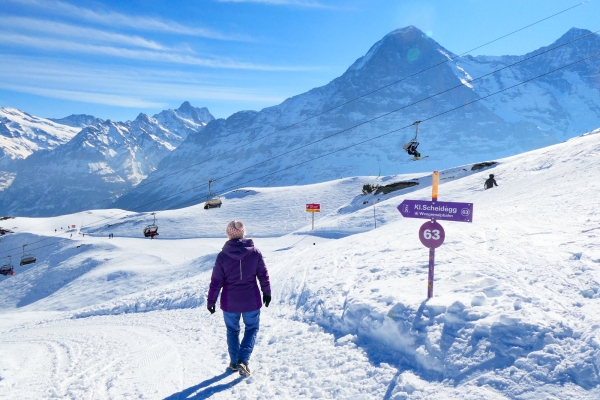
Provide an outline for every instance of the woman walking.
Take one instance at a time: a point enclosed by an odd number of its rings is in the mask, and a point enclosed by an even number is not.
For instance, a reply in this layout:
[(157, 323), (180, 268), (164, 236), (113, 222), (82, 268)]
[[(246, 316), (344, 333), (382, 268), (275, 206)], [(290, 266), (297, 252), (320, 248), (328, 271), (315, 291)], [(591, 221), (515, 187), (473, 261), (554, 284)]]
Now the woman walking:
[[(229, 239), (217, 257), (213, 271), (208, 295), (207, 308), (212, 315), (215, 311), (215, 307), (218, 295), (222, 288), (220, 303), (227, 329), (227, 341), (230, 358), (229, 368), (234, 371), (239, 371), (240, 375), (245, 376), (250, 375), (249, 362), (259, 328), (260, 310), (263, 303), (267, 308), (271, 300), (271, 293), (268, 272), (261, 253), (255, 248), (252, 240), (244, 239), (245, 229), (243, 222), (235, 220), (228, 224), (226, 232)], [(244, 335), (240, 345), (239, 339), (240, 327), (240, 316), (243, 320), (245, 327)], [(258, 278), (262, 292), (262, 299), (257, 283)]]

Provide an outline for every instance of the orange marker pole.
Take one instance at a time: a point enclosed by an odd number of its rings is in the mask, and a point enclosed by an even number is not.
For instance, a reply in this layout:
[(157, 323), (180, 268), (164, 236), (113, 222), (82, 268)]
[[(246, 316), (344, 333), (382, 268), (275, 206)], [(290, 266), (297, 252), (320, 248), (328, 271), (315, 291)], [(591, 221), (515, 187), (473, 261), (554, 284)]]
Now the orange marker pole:
[[(428, 283), (428, 290), (427, 297), (432, 299), (433, 295), (434, 269), (435, 250), (432, 246), (429, 250), (429, 260)], [(436, 202), (438, 199), (438, 193), (439, 175), (438, 171), (434, 171), (432, 177), (432, 202)], [(435, 222), (435, 218), (432, 218), (432, 222)]]
[(433, 173), (432, 180), (432, 201), (437, 201), (438, 199), (438, 189), (439, 179), (439, 175), (438, 171), (434, 171)]

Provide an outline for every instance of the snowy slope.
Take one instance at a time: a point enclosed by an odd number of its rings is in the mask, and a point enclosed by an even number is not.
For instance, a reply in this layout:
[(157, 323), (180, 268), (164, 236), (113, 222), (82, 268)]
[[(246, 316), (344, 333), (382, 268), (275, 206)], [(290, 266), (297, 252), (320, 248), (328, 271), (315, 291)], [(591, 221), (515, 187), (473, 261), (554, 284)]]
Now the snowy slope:
[(137, 185), (153, 171), (161, 160), (178, 146), (189, 135), (198, 134), (213, 117), (206, 108), (198, 109), (185, 102), (176, 110), (166, 110), (152, 117), (141, 114), (133, 121), (122, 122), (106, 121), (84, 128), (68, 143), (54, 150), (37, 154), (17, 166), (17, 176), (10, 187), (4, 191), (0, 205), (3, 214), (12, 215), (48, 216), (81, 210), (87, 207), (102, 207), (108, 205), (125, 191)]
[[(50, 238), (33, 245), (40, 262), (17, 268), (15, 276), (0, 279), (0, 396), (27, 398), (248, 398), (531, 399), (598, 398), (600, 394), (600, 324), (599, 309), (600, 289), (599, 204), (594, 196), (600, 185), (593, 177), (597, 173), (600, 154), (600, 130), (566, 142), (497, 161), (496, 165), (474, 172), (466, 165), (441, 171), (440, 201), (474, 202), (474, 223), (441, 222), (446, 231), (446, 243), (436, 251), (435, 298), (426, 301), (427, 252), (416, 236), (422, 221), (402, 218), (395, 207), (404, 199), (430, 199), (430, 174), (350, 178), (306, 186), (232, 192), (221, 209), (206, 211), (197, 206), (158, 214), (160, 235), (156, 240), (141, 239), (141, 229), (149, 215), (131, 213), (123, 220), (122, 210), (98, 210), (48, 219), (18, 218), (0, 221), (0, 226), (16, 231), (0, 241), (0, 253), (17, 255), (20, 244)], [(271, 307), (262, 309), (262, 324), (251, 366), (257, 373), (247, 381), (224, 372), (227, 361), (224, 326), (219, 313), (211, 316), (204, 308), (212, 264), (224, 241), (223, 229), (233, 215), (245, 221), (268, 265), (274, 292)], [(359, 195), (363, 182), (416, 181), (420, 184), (385, 196)], [(316, 229), (311, 234), (302, 201), (318, 199), (326, 212), (317, 216)], [(483, 180), (493, 171), (500, 186), (483, 192)], [(112, 226), (116, 238), (108, 239), (105, 224), (110, 220), (123, 222)], [(373, 206), (368, 202), (376, 198), (377, 229), (373, 229)], [(76, 224), (76, 229), (61, 233), (60, 228)]]
[[(221, 193), (243, 186), (281, 186), (326, 181), (344, 176), (369, 175), (380, 168), (385, 173), (410, 173), (507, 156), (556, 143), (600, 125), (600, 88), (597, 80), (600, 56), (424, 122), (420, 127), (420, 151), (430, 157), (417, 163), (411, 161), (401, 147), (415, 135), (412, 127), (328, 156), (329, 153), (448, 111), (600, 51), (600, 36), (592, 35), (554, 51), (542, 54), (547, 48), (522, 56), (456, 58), (452, 53), (416, 28), (408, 27), (388, 33), (340, 77), (325, 85), (260, 111), (241, 111), (224, 120), (220, 119), (208, 125), (204, 135), (190, 137), (168, 156), (148, 178), (152, 185), (143, 185), (119, 198), (113, 206), (120, 208), (142, 210), (174, 208), (195, 196), (188, 188), (201, 186), (210, 179), (216, 180), (213, 188)], [(309, 121), (303, 120), (398, 80), (402, 81)], [(579, 29), (572, 29), (548, 47), (560, 46), (591, 32)], [(144, 206), (147, 199), (180, 192), (167, 200)], [(354, 129), (344, 130), (368, 120), (399, 109), (399, 111)], [(518, 61), (523, 61), (518, 65), (479, 79), (483, 76)], [(343, 131), (344, 132), (313, 145), (308, 144)], [(427, 100), (423, 100), (453, 87), (457, 88)], [(537, 54), (541, 56), (526, 61), (522, 60)], [(295, 166), (315, 158), (312, 162)]]

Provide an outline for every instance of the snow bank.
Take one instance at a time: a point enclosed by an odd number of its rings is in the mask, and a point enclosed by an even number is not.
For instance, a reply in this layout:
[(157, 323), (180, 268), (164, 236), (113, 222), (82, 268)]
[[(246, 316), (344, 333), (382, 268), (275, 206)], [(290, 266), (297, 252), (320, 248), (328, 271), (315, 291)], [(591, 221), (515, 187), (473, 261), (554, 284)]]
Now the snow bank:
[(82, 318), (101, 315), (114, 315), (162, 310), (193, 308), (204, 305), (205, 301), (206, 285), (205, 279), (191, 278), (183, 282), (179, 282), (169, 287), (163, 287), (146, 291), (132, 295), (122, 297), (112, 301), (89, 307), (79, 310), (72, 314), (72, 318)]
[[(72, 318), (82, 318), (100, 315), (114, 315), (162, 310), (194, 308), (205, 304), (208, 287), (207, 273), (211, 272), (217, 254), (210, 254), (190, 261), (188, 270), (195, 274), (190, 277), (176, 280), (175, 282), (121, 297), (78, 310), (72, 314)], [(178, 271), (174, 273), (182, 273)]]

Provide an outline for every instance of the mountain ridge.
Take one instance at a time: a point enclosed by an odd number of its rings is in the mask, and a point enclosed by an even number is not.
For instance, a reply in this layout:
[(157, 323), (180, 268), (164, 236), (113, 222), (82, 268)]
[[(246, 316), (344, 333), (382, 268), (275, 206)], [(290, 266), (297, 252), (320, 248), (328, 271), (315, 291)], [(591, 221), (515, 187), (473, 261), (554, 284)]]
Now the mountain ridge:
[[(380, 168), (398, 173), (437, 169), (449, 164), (468, 163), (484, 158), (498, 158), (549, 145), (600, 126), (600, 88), (589, 81), (583, 81), (578, 77), (591, 75), (600, 65), (597, 58), (492, 97), (482, 98), (548, 70), (548, 66), (574, 61), (589, 54), (600, 38), (594, 34), (568, 47), (568, 51), (556, 50), (486, 77), (480, 77), (528, 56), (458, 57), (414, 26), (391, 31), (353, 63), (342, 75), (325, 85), (288, 99), (280, 104), (257, 111), (244, 111), (208, 124), (203, 136), (189, 138), (159, 164), (147, 180), (161, 182), (154, 185), (145, 185), (124, 195), (114, 203), (114, 207), (127, 208), (138, 207), (147, 198), (162, 198), (164, 193), (174, 193), (173, 198), (148, 206), (145, 210), (177, 207), (184, 202), (200, 202), (206, 195), (199, 190), (192, 194), (176, 194), (192, 187), (203, 187), (207, 179), (215, 179), (215, 191), (226, 191), (238, 185), (250, 184), (254, 186), (289, 185), (323, 181), (350, 175), (368, 175)], [(415, 135), (413, 129), (406, 129), (318, 161), (294, 171), (288, 169), (299, 161), (308, 160), (374, 136), (396, 130), (417, 120), (424, 120), (458, 107), (455, 111), (420, 125), (421, 153), (430, 157), (417, 163), (412, 163), (401, 147)], [(314, 145), (309, 144), (368, 120), (404, 107), (405, 109)], [(553, 43), (567, 42), (580, 31), (575, 27)], [(296, 122), (330, 109), (334, 110), (295, 126)], [(364, 94), (398, 81), (400, 82), (368, 95)], [(267, 160), (290, 151), (288, 156), (263, 163)], [(215, 159), (194, 167), (189, 166), (218, 155)], [(179, 179), (170, 181), (165, 178), (176, 173)], [(457, 86), (442, 96), (434, 95)], [(236, 174), (240, 169), (258, 166)], [(360, 96), (365, 97), (338, 107)], [(535, 51), (540, 53), (553, 44)], [(280, 172), (261, 178), (265, 173)], [(581, 96), (569, 95), (579, 90)]]
[(44, 151), (32, 155), (16, 169), (16, 176), (8, 188), (4, 190), (0, 205), (0, 209), (7, 210), (9, 214), (25, 213), (29, 215), (47, 216), (82, 208), (87, 204), (96, 204), (97, 208), (106, 207), (123, 192), (137, 185), (155, 169), (159, 161), (176, 148), (188, 135), (200, 132), (214, 118), (206, 108), (196, 109), (186, 102), (179, 109), (163, 111), (151, 117), (141, 113), (133, 121), (119, 122), (108, 120), (84, 128), (67, 143), (51, 151)]

